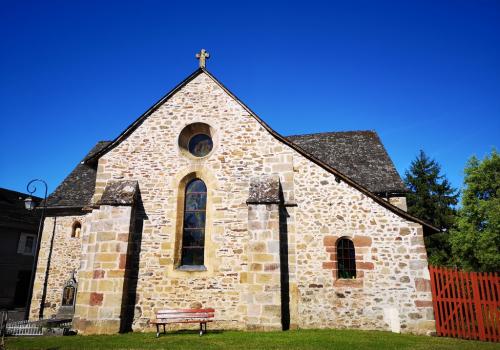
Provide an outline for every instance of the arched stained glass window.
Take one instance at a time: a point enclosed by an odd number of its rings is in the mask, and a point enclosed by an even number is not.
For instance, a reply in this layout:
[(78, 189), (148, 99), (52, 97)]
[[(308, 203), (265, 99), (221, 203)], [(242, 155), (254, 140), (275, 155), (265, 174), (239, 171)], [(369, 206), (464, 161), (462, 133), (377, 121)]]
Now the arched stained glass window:
[(199, 179), (194, 179), (187, 184), (185, 192), (184, 218), (183, 223), (182, 251), (181, 256), (181, 265), (204, 265), (204, 249), (205, 231), (206, 213), (207, 191), (205, 183)]
[(350, 239), (346, 238), (340, 238), (337, 243), (337, 277), (340, 278), (349, 279), (356, 278), (356, 272), (355, 251), (354, 244)]

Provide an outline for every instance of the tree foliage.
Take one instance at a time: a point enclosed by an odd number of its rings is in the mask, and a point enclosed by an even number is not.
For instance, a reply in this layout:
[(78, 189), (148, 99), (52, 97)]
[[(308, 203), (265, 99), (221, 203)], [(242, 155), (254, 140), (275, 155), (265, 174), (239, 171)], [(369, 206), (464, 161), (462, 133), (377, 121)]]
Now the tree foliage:
[(451, 258), (451, 248), (448, 231), (454, 224), (456, 211), (454, 207), (458, 202), (458, 193), (457, 189), (453, 188), (445, 176), (441, 174), (441, 167), (435, 160), (430, 158), (421, 150), (419, 154), (411, 164), (409, 169), (405, 173), (405, 177), (404, 181), (409, 191), (407, 198), (408, 212), (411, 214), (424, 220), (443, 230), (443, 232), (432, 235), (426, 238), (426, 245), (430, 263), (433, 265), (449, 265)]
[(500, 155), (493, 149), (491, 156), (487, 156), (481, 161), (474, 157), (470, 159), (465, 169), (464, 187), (462, 198), (462, 206), (459, 211), (456, 228), (451, 231), (450, 239), (455, 263), (458, 267), (468, 270), (479, 271), (500, 271)]
[(404, 183), (410, 191), (407, 196), (408, 212), (428, 222), (441, 229), (449, 229), (454, 224), (455, 216), (455, 211), (453, 207), (458, 203), (458, 193), (457, 189), (453, 188), (445, 176), (441, 174), (441, 167), (435, 160), (430, 158), (421, 150), (419, 154), (411, 164), (409, 169), (405, 173)]

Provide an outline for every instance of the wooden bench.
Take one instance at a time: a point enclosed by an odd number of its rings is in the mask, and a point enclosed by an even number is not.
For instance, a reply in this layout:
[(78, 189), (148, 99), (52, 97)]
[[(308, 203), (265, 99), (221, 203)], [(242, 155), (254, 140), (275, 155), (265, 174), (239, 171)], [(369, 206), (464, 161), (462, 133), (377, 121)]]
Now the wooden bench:
[(157, 332), (156, 336), (159, 337), (160, 331), (160, 326), (163, 325), (163, 332), (165, 335), (166, 331), (165, 327), (167, 324), (180, 323), (200, 323), (200, 330), (199, 332), (200, 336), (207, 332), (206, 327), (208, 322), (212, 322), (214, 317), (215, 310), (212, 308), (205, 309), (170, 309), (160, 310), (156, 312), (154, 320), (149, 322), (156, 325)]

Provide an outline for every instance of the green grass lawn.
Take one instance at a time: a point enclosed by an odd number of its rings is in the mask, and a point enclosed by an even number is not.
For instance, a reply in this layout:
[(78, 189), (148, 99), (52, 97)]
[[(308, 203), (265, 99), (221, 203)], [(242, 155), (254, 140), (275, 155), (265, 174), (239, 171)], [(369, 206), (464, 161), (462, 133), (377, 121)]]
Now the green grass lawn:
[(500, 350), (500, 344), (444, 338), (395, 334), (387, 332), (344, 330), (300, 330), (284, 332), (238, 332), (234, 331), (210, 332), (202, 337), (197, 334), (188, 332), (170, 333), (157, 339), (154, 333), (131, 333), (118, 335), (100, 336), (31, 337), (6, 338), (6, 349), (49, 349), (53, 350), (72, 349), (162, 349), (204, 350), (219, 349), (283, 349), (287, 350), (300, 349), (333, 349), (338, 350), (389, 349), (407, 349), (418, 350), (447, 349), (454, 350), (493, 349)]

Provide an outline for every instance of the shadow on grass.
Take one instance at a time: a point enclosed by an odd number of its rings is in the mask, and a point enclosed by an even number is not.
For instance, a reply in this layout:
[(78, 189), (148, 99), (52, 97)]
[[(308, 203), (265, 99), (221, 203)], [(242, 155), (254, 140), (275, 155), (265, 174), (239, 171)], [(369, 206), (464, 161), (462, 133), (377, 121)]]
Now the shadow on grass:
[[(166, 336), (170, 335), (175, 336), (173, 335), (192, 334), (199, 334), (199, 330), (174, 330), (170, 331), (167, 329), (166, 333), (164, 333), (160, 331), (160, 338)], [(202, 334), (204, 336), (208, 334), (222, 334), (226, 331), (222, 330), (208, 330)], [(155, 338), (157, 333), (153, 332), (148, 332), (148, 333), (144, 333), (142, 334), (146, 334), (151, 333)]]

